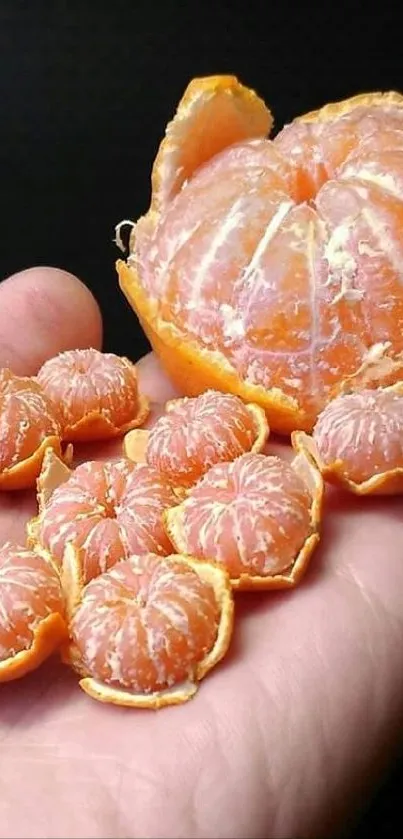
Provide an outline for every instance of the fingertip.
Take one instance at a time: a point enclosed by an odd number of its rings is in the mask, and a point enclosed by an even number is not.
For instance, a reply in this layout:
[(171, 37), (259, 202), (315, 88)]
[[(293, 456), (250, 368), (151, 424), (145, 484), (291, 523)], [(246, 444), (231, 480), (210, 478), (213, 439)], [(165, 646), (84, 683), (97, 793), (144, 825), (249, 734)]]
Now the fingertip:
[(149, 397), (152, 402), (159, 403), (164, 403), (170, 399), (180, 396), (179, 391), (174, 386), (165, 373), (157, 357), (154, 352), (150, 352), (139, 361), (136, 365), (138, 372), (139, 389)]
[(0, 366), (9, 366), (16, 373), (22, 375), (34, 375), (46, 359), (64, 350), (91, 346), (99, 349), (102, 344), (102, 319), (98, 304), (88, 287), (76, 277), (63, 269), (43, 266), (24, 270), (3, 281), (0, 286)]

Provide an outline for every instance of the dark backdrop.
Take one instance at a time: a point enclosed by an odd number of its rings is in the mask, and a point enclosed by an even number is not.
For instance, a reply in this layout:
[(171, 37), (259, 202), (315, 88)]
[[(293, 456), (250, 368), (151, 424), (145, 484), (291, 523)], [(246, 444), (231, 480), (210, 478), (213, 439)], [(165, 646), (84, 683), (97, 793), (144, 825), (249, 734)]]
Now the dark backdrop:
[[(257, 89), (273, 109), (277, 129), (296, 114), (363, 90), (403, 88), (399, 19), (391, 4), (345, 3), (278, 3), (229, 0), (190, 3), (179, 0), (110, 0), (102, 2), (42, 2), (38, 0), (0, 0), (0, 92), (1, 276), (37, 264), (51, 264), (73, 271), (92, 289), (103, 311), (105, 323), (105, 348), (137, 358), (148, 348), (136, 320), (118, 289), (114, 268), (117, 251), (113, 243), (115, 223), (124, 218), (136, 218), (148, 208), (150, 166), (163, 130), (191, 76), (230, 72)], [(401, 787), (399, 773), (383, 792), (361, 828), (360, 835), (391, 836), (393, 818), (399, 824), (393, 792)]]

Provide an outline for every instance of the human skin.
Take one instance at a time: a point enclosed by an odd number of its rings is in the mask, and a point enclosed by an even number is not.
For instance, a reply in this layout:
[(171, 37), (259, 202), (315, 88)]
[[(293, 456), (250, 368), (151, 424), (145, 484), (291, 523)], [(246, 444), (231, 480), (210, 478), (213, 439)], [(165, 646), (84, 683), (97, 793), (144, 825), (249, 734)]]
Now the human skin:
[[(249, 837), (339, 837), (400, 745), (403, 704), (403, 550), (402, 499), (355, 499), (332, 490), (328, 493), (322, 542), (302, 583), (292, 592), (242, 595), (236, 598), (236, 627), (231, 650), (224, 662), (204, 680), (195, 699), (185, 705), (154, 712), (120, 709), (94, 702), (79, 689), (76, 676), (55, 660), (21, 681), (0, 686), (0, 837), (110, 837)], [(18, 374), (33, 374), (45, 359), (67, 348), (101, 345), (102, 331), (98, 307), (87, 289), (72, 276), (55, 269), (34, 268), (0, 284), (0, 366), (11, 366)], [(25, 522), (35, 509), (33, 493), (0, 493), (0, 541), (23, 539)], [(153, 354), (139, 362), (140, 387), (153, 399), (155, 415), (174, 391), (164, 377)], [(119, 452), (119, 443), (90, 449), (90, 458)]]

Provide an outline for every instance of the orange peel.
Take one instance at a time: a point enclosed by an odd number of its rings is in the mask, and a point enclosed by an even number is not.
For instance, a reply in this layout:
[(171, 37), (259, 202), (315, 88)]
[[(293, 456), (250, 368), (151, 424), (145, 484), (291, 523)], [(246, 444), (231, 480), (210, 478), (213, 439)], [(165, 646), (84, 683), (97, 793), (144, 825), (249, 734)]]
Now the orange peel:
[(401, 106), (403, 103), (403, 97), (400, 93), (393, 91), (381, 92), (375, 91), (365, 93), (357, 94), (343, 100), (329, 103), (319, 108), (296, 117), (294, 121), (302, 123), (333, 121), (335, 118), (343, 116), (349, 113), (353, 110), (359, 107), (372, 107), (375, 105), (396, 105)]
[[(316, 461), (309, 452), (304, 449), (300, 448), (291, 466), (304, 484), (309, 493), (310, 500), (309, 515), (309, 526), (302, 546), (293, 560), (287, 568), (278, 573), (262, 575), (257, 573), (244, 572), (234, 576), (230, 574), (230, 581), (232, 589), (249, 591), (258, 590), (273, 590), (294, 588), (301, 580), (307, 570), (313, 553), (320, 541), (320, 527), (322, 515), (324, 489), (323, 480)], [(164, 513), (163, 518), (164, 524), (170, 539), (175, 548), (179, 552), (186, 552), (189, 548), (189, 543), (184, 530), (184, 513), (189, 498), (193, 494), (191, 489), (184, 501)], [(211, 560), (216, 562), (216, 556), (212, 551)]]
[[(400, 463), (383, 471), (376, 472), (360, 480), (353, 479), (349, 473), (349, 466), (344, 457), (333, 457), (329, 460), (325, 460), (321, 454), (315, 438), (315, 428), (312, 436), (300, 430), (293, 432), (291, 439), (293, 448), (315, 461), (324, 480), (330, 484), (343, 489), (357, 496), (380, 495), (393, 495), (403, 493), (403, 447), (400, 445)], [(347, 392), (335, 398), (334, 403), (354, 393), (360, 397), (364, 394), (373, 394), (375, 400), (377, 392), (386, 394), (390, 393), (402, 397), (402, 427), (403, 425), (403, 382), (398, 382), (393, 385), (383, 388), (378, 388), (368, 391), (355, 391)], [(370, 430), (367, 436), (368, 447), (376, 460), (376, 452), (379, 451), (380, 442)], [(332, 401), (319, 418), (333, 407)], [(365, 446), (365, 440), (361, 436), (361, 444)], [(345, 419), (347, 425), (348, 418), (347, 413)], [(397, 435), (401, 438), (401, 434)]]
[(38, 668), (46, 659), (50, 657), (66, 639), (68, 634), (66, 623), (61, 614), (54, 613), (45, 618), (37, 627), (34, 632), (32, 644), (29, 649), (20, 651), (13, 656), (0, 662), (0, 684), (21, 678)]
[(128, 459), (135, 463), (147, 463), (147, 447), (150, 433), (148, 429), (134, 429), (125, 434), (122, 445), (123, 453)]
[(37, 479), (40, 473), (45, 452), (51, 449), (61, 458), (62, 452), (60, 437), (52, 436), (44, 439), (33, 454), (27, 458), (9, 468), (4, 469), (0, 474), (0, 490), (8, 491), (29, 489), (34, 486)]
[[(0, 683), (21, 678), (41, 665), (68, 637), (67, 624), (65, 618), (63, 596), (57, 571), (54, 565), (43, 552), (33, 551), (7, 542), (0, 549), (0, 600), (2, 607), (0, 622), (0, 650), (3, 643), (3, 656), (0, 661)], [(18, 603), (14, 602), (12, 593), (17, 586)], [(12, 622), (16, 622), (14, 641), (12, 635)], [(4, 657), (4, 648), (11, 653)]]
[(70, 467), (72, 456), (72, 447), (68, 447), (68, 452), (67, 461), (63, 460), (53, 448), (47, 447), (44, 453), (42, 461), (41, 468), (36, 481), (37, 495), (38, 515), (33, 516), (27, 523), (26, 527), (27, 543), (30, 548), (42, 551), (46, 550), (40, 545), (39, 530), (38, 532), (40, 516), (52, 496), (54, 491), (63, 483), (68, 480), (73, 471)]
[[(241, 84), (235, 76), (230, 75), (218, 76), (193, 79), (189, 84), (179, 104), (174, 118), (168, 125), (153, 166), (152, 175), (152, 210), (160, 212), (180, 189), (184, 182), (192, 175), (193, 171), (224, 148), (237, 141), (265, 136), (270, 132), (273, 120), (269, 110), (261, 98), (252, 90)], [(214, 133), (209, 130), (213, 121), (215, 126)], [(185, 140), (181, 141), (185, 129)]]
[[(232, 638), (234, 615), (234, 603), (228, 575), (222, 567), (210, 562), (204, 562), (189, 556), (173, 555), (163, 559), (166, 564), (179, 562), (196, 573), (202, 580), (212, 587), (220, 615), (215, 641), (210, 649), (206, 651), (202, 659), (194, 662), (186, 680), (149, 693), (133, 691), (122, 685), (105, 683), (95, 676), (88, 672), (76, 643), (70, 636), (70, 641), (62, 647), (62, 661), (76, 671), (80, 677), (79, 686), (93, 699), (105, 703), (132, 708), (158, 709), (170, 705), (182, 704), (196, 695), (200, 681), (226, 656)], [(69, 610), (70, 627), (91, 585), (83, 586), (78, 552), (71, 548), (66, 552), (64, 585), (70, 587)], [(131, 560), (126, 560), (122, 562), (125, 566)]]

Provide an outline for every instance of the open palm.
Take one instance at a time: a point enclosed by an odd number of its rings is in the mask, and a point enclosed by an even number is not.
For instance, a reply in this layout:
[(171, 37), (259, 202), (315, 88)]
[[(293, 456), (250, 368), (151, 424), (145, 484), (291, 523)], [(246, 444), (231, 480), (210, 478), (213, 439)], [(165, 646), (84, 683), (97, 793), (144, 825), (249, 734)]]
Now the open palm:
[[(0, 836), (7, 837), (249, 837), (340, 836), (340, 825), (363, 800), (377, 772), (391, 757), (403, 711), (403, 548), (402, 503), (400, 499), (361, 502), (334, 492), (328, 494), (322, 543), (302, 584), (292, 592), (237, 596), (236, 628), (231, 651), (224, 663), (203, 682), (194, 701), (155, 713), (98, 705), (79, 689), (76, 676), (57, 661), (48, 662), (28, 678), (0, 687)], [(100, 313), (88, 291), (70, 275), (48, 269), (36, 269), (8, 280), (0, 286), (0, 366), (11, 366), (17, 373), (33, 374), (46, 358), (66, 348), (101, 345)], [(0, 541), (23, 539), (25, 521), (36, 510), (33, 494), (0, 494)], [(142, 387), (155, 403), (156, 410), (173, 392), (152, 355), (139, 364)], [(98, 447), (84, 453), (92, 459), (106, 453)], [(107, 447), (108, 457), (121, 447)]]

